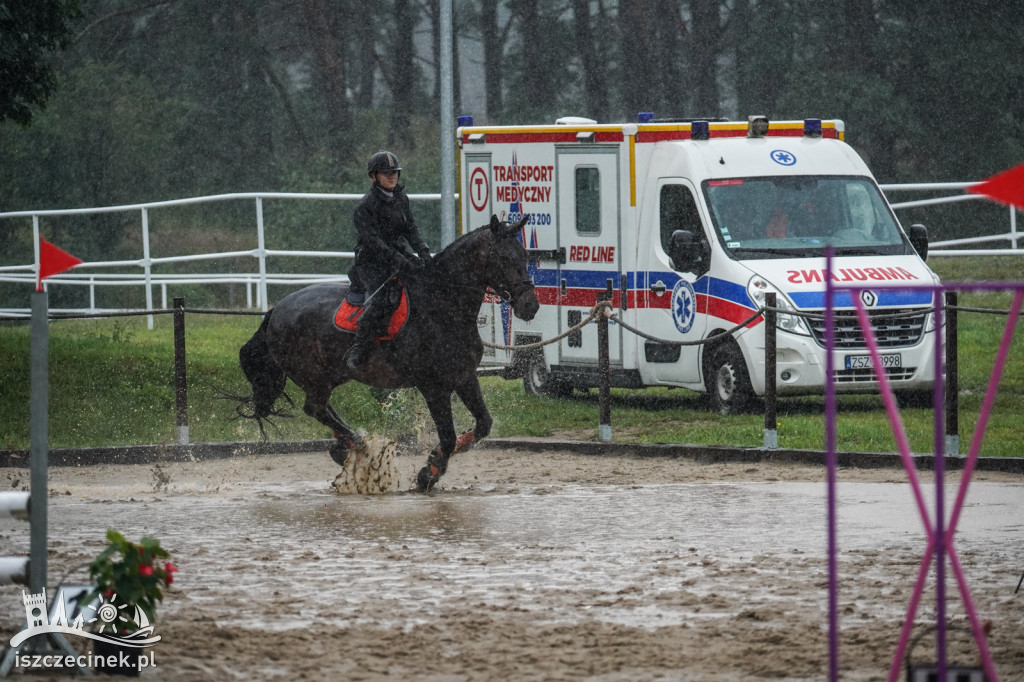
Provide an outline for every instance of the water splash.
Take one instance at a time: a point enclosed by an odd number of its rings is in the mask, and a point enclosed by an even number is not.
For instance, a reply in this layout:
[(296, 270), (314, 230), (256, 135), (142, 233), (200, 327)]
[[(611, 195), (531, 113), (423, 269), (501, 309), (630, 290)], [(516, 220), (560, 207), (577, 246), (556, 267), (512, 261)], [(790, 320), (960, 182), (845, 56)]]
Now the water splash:
[(397, 448), (396, 442), (387, 438), (372, 435), (351, 450), (342, 471), (335, 479), (331, 486), (340, 494), (360, 494), (367, 495), (380, 494), (397, 491), (399, 484), (399, 473), (394, 460)]

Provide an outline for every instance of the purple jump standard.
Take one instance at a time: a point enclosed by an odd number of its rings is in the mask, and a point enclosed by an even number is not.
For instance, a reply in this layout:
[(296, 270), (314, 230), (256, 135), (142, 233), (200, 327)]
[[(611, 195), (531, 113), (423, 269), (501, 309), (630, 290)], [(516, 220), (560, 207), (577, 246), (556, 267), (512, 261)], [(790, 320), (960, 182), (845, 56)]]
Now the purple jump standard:
[[(966, 460), (948, 526), (944, 528), (944, 498), (945, 456), (944, 450), (944, 397), (942, 337), (936, 331), (935, 366), (934, 419), (935, 521), (929, 515), (903, 424), (880, 357), (868, 314), (858, 294), (866, 287), (835, 286), (830, 276), (826, 281), (826, 423), (827, 497), (829, 648), (829, 680), (839, 680), (839, 650), (836, 515), (836, 458), (835, 425), (837, 415), (832, 352), (835, 348), (834, 315), (834, 295), (838, 292), (850, 292), (861, 330), (867, 343), (883, 401), (896, 439), (898, 448), (927, 537), (927, 543), (888, 676), (888, 682), (897, 682), (928, 572), (934, 557), (936, 570), (936, 636), (938, 679), (946, 678), (945, 573), (946, 557), (953, 571), (988, 681), (998, 682), (998, 677), (953, 541), (957, 525), (984, 436), (1024, 299), (1024, 283), (963, 283), (900, 287), (908, 291), (928, 291), (933, 293), (934, 329), (941, 329), (944, 321), (944, 291), (1013, 291), (1014, 298)], [(826, 253), (826, 268), (831, 274), (833, 253), (830, 247)]]

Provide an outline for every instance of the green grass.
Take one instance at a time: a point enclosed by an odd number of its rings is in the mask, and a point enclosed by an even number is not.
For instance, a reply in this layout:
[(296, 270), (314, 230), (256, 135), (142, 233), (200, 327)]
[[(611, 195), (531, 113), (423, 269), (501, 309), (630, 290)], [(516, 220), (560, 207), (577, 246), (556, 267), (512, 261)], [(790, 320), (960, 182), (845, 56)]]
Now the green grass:
[[(142, 317), (79, 321), (54, 321), (50, 326), (50, 445), (54, 448), (176, 442), (172, 322), (170, 316), (158, 316), (152, 331)], [(235, 402), (219, 398), (224, 393), (249, 394), (237, 361), (237, 351), (258, 326), (259, 317), (189, 314), (186, 323), (190, 439), (194, 442), (252, 441), (261, 437), (253, 421), (235, 419)], [(725, 417), (707, 411), (702, 397), (686, 390), (613, 390), (612, 423), (615, 441), (760, 446), (763, 440), (763, 414)], [(564, 400), (525, 395), (521, 383), (486, 377), (481, 383), (495, 421), (494, 436), (559, 436), (577, 439), (596, 439), (598, 412), (596, 390)], [(363, 385), (349, 384), (336, 390), (333, 403), (351, 425), (396, 437), (418, 434), (429, 444), (436, 438), (423, 401), (415, 390), (376, 395)], [(960, 417), (961, 451), (968, 450), (1007, 316), (960, 313)], [(29, 446), (29, 326), (0, 324), (0, 448), (21, 449)], [(1024, 437), (1024, 334), (1016, 335), (982, 450), (985, 456), (1021, 456)], [(893, 452), (897, 447), (880, 396), (840, 396), (837, 441), (839, 450)], [(823, 397), (781, 398), (778, 422), (779, 447), (816, 450), (824, 448)], [(946, 281), (996, 280), (1011, 281), (1022, 278), (1020, 259), (933, 259), (932, 265)], [(932, 417), (930, 409), (903, 410), (902, 417), (913, 452), (932, 451)], [(281, 432), (270, 432), (274, 439), (330, 438), (328, 430), (294, 409), (295, 418), (276, 420)], [(1007, 310), (1011, 296), (1000, 294), (961, 294), (960, 305)], [(456, 412), (460, 429), (470, 428), (469, 414), (460, 405)], [(304, 395), (291, 383), (287, 391), (300, 406)]]

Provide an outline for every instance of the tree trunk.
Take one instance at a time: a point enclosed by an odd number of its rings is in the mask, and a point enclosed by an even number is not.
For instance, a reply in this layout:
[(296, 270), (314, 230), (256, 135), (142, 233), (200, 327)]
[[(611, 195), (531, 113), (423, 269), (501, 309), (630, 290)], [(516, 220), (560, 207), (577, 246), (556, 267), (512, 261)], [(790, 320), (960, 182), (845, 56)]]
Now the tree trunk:
[[(546, 110), (553, 98), (551, 75), (555, 66), (547, 64), (544, 59), (545, 51), (538, 46), (534, 47), (526, 44), (523, 51), (524, 93), (527, 112), (532, 116)], [(538, 0), (520, 0), (517, 5), (519, 11), (520, 35), (524, 43), (528, 43), (532, 37), (542, 35)]]
[(600, 121), (604, 121), (607, 115), (606, 106), (606, 88), (603, 64), (598, 55), (591, 26), (590, 7), (590, 0), (572, 0), (572, 7), (577, 48), (580, 56), (584, 75), (585, 96), (588, 116)]
[(341, 156), (346, 152), (346, 133), (351, 126), (351, 112), (346, 97), (347, 79), (344, 62), (341, 57), (342, 52), (339, 38), (333, 30), (321, 0), (301, 0), (301, 7), (308, 31), (308, 35), (313, 54), (317, 80), (322, 88), (327, 125), (329, 153)]
[[(656, 106), (665, 116), (680, 117), (688, 115), (689, 91), (687, 84), (690, 79), (683, 77), (681, 68), (684, 57), (684, 40), (686, 29), (681, 12), (680, 4), (675, 0), (657, 0), (655, 31), (655, 55), (659, 68), (655, 70), (658, 82)], [(699, 109), (696, 114), (701, 115)]]
[(719, 54), (721, 38), (721, 26), (719, 0), (690, 0), (691, 20), (689, 42), (689, 77), (694, 87), (693, 100), (694, 114), (698, 116), (715, 117), (719, 116), (720, 104), (719, 91), (717, 83), (717, 58)]
[(392, 92), (391, 125), (389, 144), (399, 146), (406, 150), (412, 150), (415, 146), (410, 123), (410, 118), (413, 105), (414, 75), (415, 76), (413, 31), (416, 23), (416, 13), (409, 0), (394, 0), (395, 40), (392, 50), (386, 57), (393, 67), (390, 84)]
[(493, 123), (500, 120), (503, 110), (503, 81), (502, 77), (503, 43), (498, 21), (498, 10), (499, 0), (482, 0), (480, 11), (480, 28), (483, 44), (485, 97), (487, 113), (486, 118)]
[(650, 46), (651, 41), (649, 37), (653, 35), (651, 9), (649, 0), (620, 0), (619, 11), (621, 28), (622, 84), (623, 103), (630, 115), (635, 116), (638, 111), (652, 110), (654, 106), (656, 81), (654, 75), (656, 66), (653, 62)]

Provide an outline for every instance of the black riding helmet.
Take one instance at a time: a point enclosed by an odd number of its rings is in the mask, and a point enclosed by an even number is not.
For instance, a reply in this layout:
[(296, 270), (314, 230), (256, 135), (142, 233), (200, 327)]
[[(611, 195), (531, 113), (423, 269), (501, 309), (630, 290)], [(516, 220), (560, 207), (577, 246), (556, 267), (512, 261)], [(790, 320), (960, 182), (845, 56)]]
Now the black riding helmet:
[(382, 172), (400, 172), (402, 169), (398, 158), (391, 152), (382, 150), (372, 155), (369, 160), (368, 165), (368, 175), (372, 176), (373, 173)]

